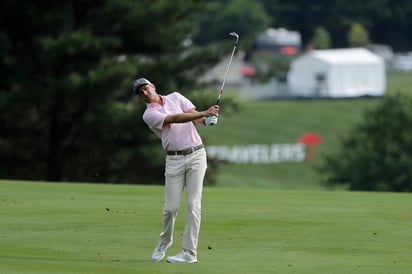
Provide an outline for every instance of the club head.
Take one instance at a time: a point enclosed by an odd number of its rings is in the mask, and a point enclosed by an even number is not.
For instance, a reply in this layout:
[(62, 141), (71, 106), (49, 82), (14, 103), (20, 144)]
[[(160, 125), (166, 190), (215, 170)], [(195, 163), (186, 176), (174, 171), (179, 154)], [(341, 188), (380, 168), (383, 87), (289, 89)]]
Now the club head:
[(237, 44), (239, 39), (239, 36), (236, 32), (233, 32), (229, 33), (230, 35), (236, 38), (236, 40), (235, 44)]

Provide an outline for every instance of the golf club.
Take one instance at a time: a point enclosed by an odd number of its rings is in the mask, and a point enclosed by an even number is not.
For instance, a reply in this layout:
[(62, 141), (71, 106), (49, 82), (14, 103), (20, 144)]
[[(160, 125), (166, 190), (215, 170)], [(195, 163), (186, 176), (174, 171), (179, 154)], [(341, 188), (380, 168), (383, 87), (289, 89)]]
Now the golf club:
[(236, 39), (233, 50), (232, 51), (231, 57), (230, 57), (226, 72), (224, 76), (224, 78), (220, 90), (217, 102), (216, 104), (219, 105), (221, 100), (221, 95), (222, 97), (224, 87), (228, 74), (233, 57), (238, 43), (239, 37), (239, 35), (235, 32), (231, 32), (230, 35), (236, 38)]

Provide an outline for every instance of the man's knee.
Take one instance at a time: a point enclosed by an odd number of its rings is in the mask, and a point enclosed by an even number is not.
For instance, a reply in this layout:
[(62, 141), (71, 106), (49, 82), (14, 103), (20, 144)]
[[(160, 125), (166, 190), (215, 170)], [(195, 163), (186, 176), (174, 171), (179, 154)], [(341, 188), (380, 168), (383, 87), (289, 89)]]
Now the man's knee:
[(179, 207), (177, 206), (165, 206), (163, 210), (163, 214), (166, 215), (173, 215), (177, 214)]
[(201, 208), (201, 204), (198, 202), (188, 202), (187, 205), (187, 211), (192, 212), (200, 212)]

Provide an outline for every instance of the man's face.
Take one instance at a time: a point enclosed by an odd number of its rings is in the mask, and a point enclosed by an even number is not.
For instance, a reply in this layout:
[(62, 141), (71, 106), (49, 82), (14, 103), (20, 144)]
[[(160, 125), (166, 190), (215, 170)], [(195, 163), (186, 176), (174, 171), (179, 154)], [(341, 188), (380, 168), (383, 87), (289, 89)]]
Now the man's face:
[(155, 86), (152, 84), (147, 84), (140, 86), (137, 91), (138, 98), (147, 103), (155, 102), (153, 101), (158, 97), (156, 97), (157, 95)]

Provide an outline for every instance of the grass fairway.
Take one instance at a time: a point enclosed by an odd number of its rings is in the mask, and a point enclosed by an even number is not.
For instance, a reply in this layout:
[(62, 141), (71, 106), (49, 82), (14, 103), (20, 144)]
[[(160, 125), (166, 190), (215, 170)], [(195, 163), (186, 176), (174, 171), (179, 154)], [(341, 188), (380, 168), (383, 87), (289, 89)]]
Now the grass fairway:
[[(412, 210), (411, 194), (373, 193), (361, 192), (289, 191), (253, 189), (205, 188), (203, 202), (203, 217), (198, 255), (199, 263), (190, 265), (175, 265), (164, 262), (154, 263), (150, 261), (151, 253), (157, 241), (160, 228), (160, 217), (163, 200), (163, 186), (129, 186), (77, 184), (16, 182), (0, 181), (0, 232), (0, 273), (157, 273), (363, 273), (411, 273), (412, 265)], [(184, 215), (182, 211), (176, 224), (175, 243), (168, 251), (168, 255), (178, 253), (180, 249)]]

